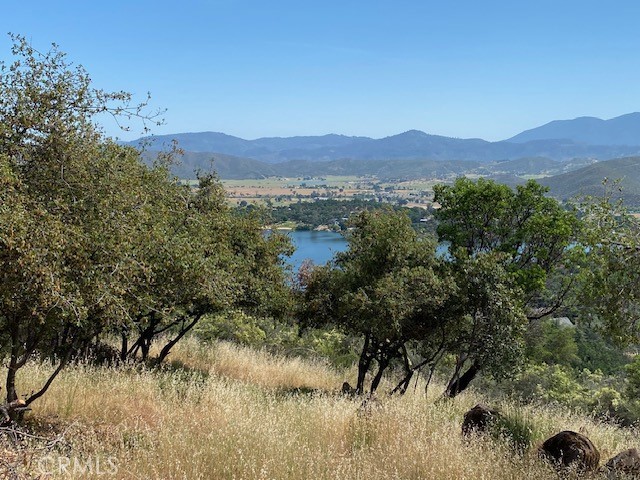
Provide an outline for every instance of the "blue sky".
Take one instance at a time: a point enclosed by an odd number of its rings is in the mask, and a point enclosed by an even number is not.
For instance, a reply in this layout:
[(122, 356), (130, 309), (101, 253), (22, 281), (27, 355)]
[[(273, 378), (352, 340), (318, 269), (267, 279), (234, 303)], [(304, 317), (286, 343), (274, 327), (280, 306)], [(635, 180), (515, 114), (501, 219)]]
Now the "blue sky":
[[(166, 108), (166, 125), (152, 129), (155, 134), (194, 131), (219, 131), (245, 138), (335, 133), (381, 137), (415, 129), (446, 136), (500, 140), (553, 120), (587, 115), (608, 118), (640, 110), (640, 30), (636, 27), (640, 14), (640, 2), (624, 0), (609, 2), (587, 0), (485, 1), (277, 1), (264, 2), (235, 0), (205, 1), (49, 1), (33, 0), (4, 4), (0, 27), (0, 59), (9, 60), (10, 40), (3, 32), (22, 33), (41, 51), (55, 41), (71, 60), (86, 67), (97, 86), (110, 90), (128, 90), (141, 99), (150, 90), (154, 107)], [(135, 124), (131, 133), (120, 133), (112, 123), (104, 123), (107, 133), (126, 139), (137, 137), (140, 130)]]

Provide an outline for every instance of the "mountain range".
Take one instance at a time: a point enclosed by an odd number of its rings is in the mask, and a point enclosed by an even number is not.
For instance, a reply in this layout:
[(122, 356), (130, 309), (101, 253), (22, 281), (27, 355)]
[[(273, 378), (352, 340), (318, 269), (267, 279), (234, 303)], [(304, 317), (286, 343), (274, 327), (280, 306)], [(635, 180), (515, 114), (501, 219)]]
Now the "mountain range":
[(372, 175), (381, 179), (438, 178), (453, 177), (466, 174), (481, 175), (512, 186), (523, 183), (531, 176), (544, 176), (539, 181), (549, 187), (552, 195), (565, 200), (580, 194), (603, 194), (602, 179), (621, 180), (620, 185), (627, 204), (640, 206), (640, 113), (633, 113), (607, 120), (590, 117), (554, 121), (499, 142), (490, 142), (480, 139), (461, 139), (431, 135), (415, 130), (380, 139), (339, 135), (312, 136), (247, 140), (216, 132), (188, 133), (150, 137), (129, 143), (136, 146), (143, 140), (147, 143), (142, 157), (150, 162), (159, 150), (167, 149), (174, 138), (185, 151), (172, 171), (181, 178), (195, 178), (195, 171), (215, 169), (222, 178), (263, 178), (273, 176), (290, 177), (336, 175)]
[(571, 120), (556, 120), (539, 127), (525, 131), (507, 140), (513, 143), (524, 143), (539, 140), (547, 140), (551, 139), (560, 140), (565, 139), (573, 142), (594, 145), (612, 145), (625, 146), (640, 145), (640, 113), (636, 112), (605, 120), (594, 117), (581, 117)]
[(521, 133), (505, 141), (491, 142), (476, 138), (464, 139), (440, 136), (414, 130), (378, 139), (331, 134), (320, 136), (270, 137), (248, 140), (217, 132), (183, 133), (148, 137), (127, 143), (138, 147), (144, 141), (146, 150), (155, 151), (166, 149), (174, 139), (182, 149), (188, 152), (229, 155), (273, 164), (297, 160), (315, 162), (347, 159), (354, 160), (402, 160), (465, 161), (487, 163), (523, 158), (542, 157), (558, 161), (565, 161), (577, 158), (591, 158), (603, 160), (640, 154), (640, 113), (632, 113), (608, 120), (588, 117), (556, 121)]

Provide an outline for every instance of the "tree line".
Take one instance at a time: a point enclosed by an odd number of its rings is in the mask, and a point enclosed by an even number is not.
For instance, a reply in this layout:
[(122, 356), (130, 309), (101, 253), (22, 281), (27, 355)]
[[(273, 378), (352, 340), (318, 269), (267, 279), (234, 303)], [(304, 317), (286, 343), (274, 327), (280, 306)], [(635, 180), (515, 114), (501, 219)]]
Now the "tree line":
[(295, 222), (299, 230), (312, 229), (322, 225), (326, 225), (344, 231), (348, 229), (350, 217), (366, 210), (390, 209), (407, 213), (415, 229), (427, 229), (427, 223), (420, 221), (429, 215), (422, 207), (407, 207), (369, 200), (355, 198), (348, 200), (329, 199), (318, 201), (293, 203), (289, 205), (271, 208), (270, 217), (274, 223)]

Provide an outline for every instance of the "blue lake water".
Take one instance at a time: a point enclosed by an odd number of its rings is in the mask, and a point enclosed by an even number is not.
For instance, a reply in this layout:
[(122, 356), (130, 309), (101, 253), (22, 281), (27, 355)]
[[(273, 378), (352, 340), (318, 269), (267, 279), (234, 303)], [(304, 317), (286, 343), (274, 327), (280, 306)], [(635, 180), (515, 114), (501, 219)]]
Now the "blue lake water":
[[(332, 259), (334, 254), (346, 250), (348, 245), (347, 241), (342, 234), (334, 232), (324, 231), (291, 231), (286, 234), (292, 239), (295, 250), (294, 254), (286, 262), (293, 267), (293, 271), (296, 272), (304, 261), (308, 259), (317, 265), (321, 265)], [(439, 256), (448, 256), (448, 242), (443, 242), (437, 246), (436, 253)]]
[(303, 261), (309, 259), (315, 264), (321, 265), (332, 259), (333, 255), (337, 252), (344, 251), (347, 247), (347, 243), (344, 237), (340, 234), (335, 232), (321, 231), (292, 231), (287, 233), (292, 240), (293, 244), (296, 249), (293, 255), (287, 260), (296, 272)]

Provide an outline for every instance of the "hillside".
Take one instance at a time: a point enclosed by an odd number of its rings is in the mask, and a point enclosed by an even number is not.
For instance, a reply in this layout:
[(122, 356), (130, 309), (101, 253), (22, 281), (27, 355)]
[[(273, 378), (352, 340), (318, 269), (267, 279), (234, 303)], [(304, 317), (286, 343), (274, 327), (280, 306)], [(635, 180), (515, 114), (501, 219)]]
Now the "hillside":
[(454, 161), (448, 162), (441, 162), (423, 159), (413, 160), (363, 160), (345, 159), (326, 162), (294, 161), (273, 165), (275, 171), (281, 176), (296, 176), (309, 175), (313, 176), (334, 175), (354, 175), (358, 176), (373, 175), (380, 179), (418, 178), (429, 177), (434, 178), (462, 174), (478, 166), (475, 162)]
[(640, 157), (627, 157), (618, 159), (595, 163), (586, 167), (567, 173), (538, 180), (543, 184), (551, 188), (551, 194), (561, 199), (568, 199), (580, 195), (601, 195), (605, 192), (602, 183), (605, 178), (611, 181), (620, 180), (621, 193), (614, 192), (617, 197), (622, 196), (628, 206), (640, 206)]
[(579, 169), (585, 166), (596, 163), (596, 159), (583, 158), (579, 158), (564, 162), (560, 162), (544, 157), (525, 157), (512, 160), (483, 165), (473, 170), (473, 173), (490, 176), (495, 175), (509, 174), (522, 176), (537, 175), (548, 176), (557, 175)]
[[(193, 152), (184, 152), (172, 168), (172, 172), (180, 178), (189, 179), (196, 179), (196, 172), (215, 170), (222, 179), (257, 179), (276, 176), (287, 177), (337, 175), (352, 175), (359, 176), (372, 175), (384, 179), (439, 177), (463, 174), (478, 167), (478, 162), (451, 161), (445, 162), (424, 159), (412, 160), (363, 160), (345, 159), (322, 162), (316, 162), (305, 160), (290, 161), (274, 164), (252, 159), (217, 153)], [(155, 152), (144, 152), (143, 159), (150, 163), (155, 157)]]
[[(354, 370), (339, 372), (318, 361), (283, 357), (225, 343), (206, 345), (190, 341), (175, 349), (173, 366), (162, 370), (127, 367), (115, 368), (76, 365), (64, 370), (37, 408), (37, 420), (29, 421), (35, 438), (18, 449), (12, 446), (5, 448), (0, 473), (5, 478), (57, 478), (74, 479), (125, 478), (278, 479), (283, 480), (364, 478), (374, 480), (395, 478), (476, 480), (480, 478), (541, 480), (559, 477), (535, 453), (536, 444), (562, 430), (586, 431), (601, 453), (602, 463), (622, 449), (638, 446), (634, 430), (615, 427), (557, 408), (497, 404), (473, 391), (444, 403), (439, 395), (444, 386), (434, 381), (426, 397), (423, 380), (402, 397), (382, 396), (362, 409), (361, 400), (338, 394), (342, 380), (353, 380)], [(516, 453), (505, 439), (483, 438), (464, 439), (459, 431), (465, 410), (480, 402), (490, 402), (504, 413), (533, 427), (529, 434), (534, 442), (528, 453)], [(45, 365), (29, 364), (27, 382), (35, 384), (48, 374)], [(73, 463), (62, 472), (53, 461), (59, 457)], [(46, 443), (46, 438), (54, 438), (53, 445)], [(44, 469), (53, 475), (41, 475)]]
[[(277, 176), (278, 172), (274, 169), (274, 165), (263, 162), (257, 160), (218, 153), (198, 152), (185, 152), (176, 158), (176, 162), (171, 168), (172, 173), (177, 176), (184, 179), (195, 179), (198, 171), (209, 172), (207, 171), (215, 170), (221, 178), (230, 179), (243, 179), (247, 178), (254, 179)], [(145, 151), (142, 156), (144, 162), (151, 163), (156, 156), (156, 152)]]
[(507, 140), (508, 142), (523, 143), (539, 140), (562, 139), (578, 143), (593, 145), (640, 145), (640, 113), (636, 112), (605, 120), (593, 117), (581, 117), (570, 120), (556, 120), (539, 127), (525, 131)]

